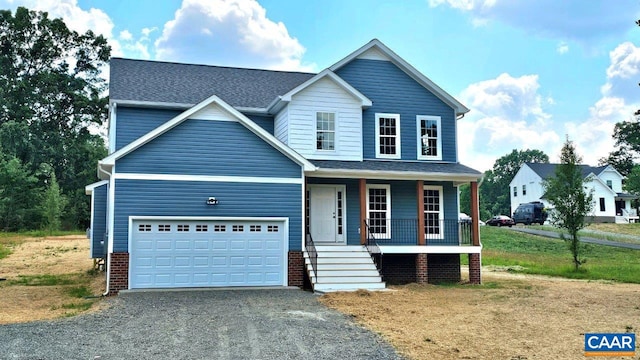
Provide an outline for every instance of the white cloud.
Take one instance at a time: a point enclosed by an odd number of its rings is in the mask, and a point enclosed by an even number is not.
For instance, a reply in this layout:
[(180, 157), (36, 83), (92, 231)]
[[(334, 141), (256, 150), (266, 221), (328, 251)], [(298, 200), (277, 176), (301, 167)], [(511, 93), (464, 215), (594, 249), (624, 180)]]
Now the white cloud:
[(612, 138), (613, 128), (617, 122), (632, 120), (633, 112), (640, 107), (640, 101), (637, 76), (640, 72), (640, 48), (630, 43), (622, 43), (610, 52), (610, 64), (606, 70), (607, 80), (601, 88), (602, 97), (589, 108), (589, 116), (585, 119), (576, 119), (563, 124), (553, 119), (544, 106), (555, 106), (555, 101), (549, 96), (540, 96), (539, 91), (538, 75), (527, 75), (515, 78), (507, 74), (502, 74), (496, 78), (469, 85), (460, 95), (460, 99), (472, 109), (471, 113), (458, 122), (460, 158), (462, 162), (482, 170), (490, 169), (497, 158), (506, 154), (513, 149), (538, 149), (543, 151), (555, 162), (559, 161), (558, 155), (566, 134), (574, 143), (585, 164), (596, 165), (599, 159), (605, 157), (613, 150), (614, 142)]
[(157, 27), (153, 27), (151, 28), (143, 28), (141, 31), (142, 35), (145, 37), (149, 37), (151, 33), (152, 33), (158, 30), (158, 28)]
[(560, 141), (561, 137), (549, 121), (552, 116), (544, 110), (543, 105), (554, 103), (551, 97), (543, 97), (538, 92), (540, 86), (537, 75), (527, 75), (515, 77), (505, 73), (493, 79), (471, 84), (460, 95), (460, 100), (472, 109), (471, 113), (458, 122), (459, 136), (458, 141), (461, 161), (482, 170), (490, 169), (497, 158), (506, 154), (513, 149), (537, 149), (545, 151), (556, 146)]
[(124, 30), (120, 32), (119, 37), (120, 39), (125, 41), (129, 41), (133, 39), (133, 36), (128, 30)]
[(640, 49), (630, 42), (626, 42), (617, 46), (610, 54), (611, 65), (607, 68), (607, 76), (609, 79), (617, 77), (622, 78), (629, 78), (636, 75), (640, 72)]
[(557, 52), (562, 55), (568, 52), (569, 51), (569, 47), (567, 43), (563, 41), (562, 41), (557, 45), (556, 50)]
[(586, 46), (593, 46), (592, 40), (598, 38), (612, 37), (620, 36), (630, 29), (634, 27), (633, 21), (640, 13), (637, 9), (637, 1), (633, 0), (593, 0), (586, 2), (582, 0), (547, 0), (525, 1), (499, 0), (429, 0), (430, 7), (446, 6), (469, 13), (473, 24), (485, 24), (489, 21), (499, 21), (535, 34), (574, 40)]
[(155, 42), (157, 58), (163, 60), (195, 62), (237, 66), (292, 70), (313, 70), (315, 65), (301, 63), (305, 49), (296, 39), (290, 36), (283, 22), (275, 22), (266, 17), (266, 10), (254, 0), (247, 1), (239, 0), (184, 0), (181, 7), (175, 12), (175, 18), (165, 24), (160, 38)]

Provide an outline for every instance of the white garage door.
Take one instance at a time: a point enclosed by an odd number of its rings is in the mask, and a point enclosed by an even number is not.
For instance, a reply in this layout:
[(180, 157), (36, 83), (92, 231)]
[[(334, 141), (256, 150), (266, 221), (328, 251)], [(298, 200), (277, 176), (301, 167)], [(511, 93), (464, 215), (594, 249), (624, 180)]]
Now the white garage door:
[(130, 288), (167, 288), (190, 287), (243, 286), (271, 286), (286, 285), (284, 281), (286, 241), (285, 221), (245, 220), (241, 221), (219, 220), (212, 221), (148, 220), (133, 220), (132, 225), (132, 236), (130, 244)]

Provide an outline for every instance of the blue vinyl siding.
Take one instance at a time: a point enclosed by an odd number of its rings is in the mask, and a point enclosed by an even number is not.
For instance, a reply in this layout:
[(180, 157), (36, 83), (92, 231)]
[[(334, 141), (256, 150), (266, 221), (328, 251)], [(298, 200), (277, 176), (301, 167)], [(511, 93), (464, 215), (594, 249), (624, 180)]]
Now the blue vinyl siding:
[(183, 112), (178, 110), (171, 110), (140, 108), (134, 108), (118, 106), (116, 116), (116, 151), (141, 137), (166, 122)]
[[(289, 251), (301, 250), (302, 222), (302, 184), (268, 184), (217, 182), (142, 180), (131, 180), (119, 179), (115, 181), (116, 190), (114, 221), (114, 252), (128, 252), (128, 232), (129, 216), (149, 216), (232, 217), (289, 217)], [(219, 202), (216, 206), (206, 205), (206, 199), (212, 196), (216, 197)]]
[(421, 115), (441, 116), (442, 138), (442, 161), (457, 162), (456, 147), (456, 130), (454, 109), (441, 100), (410, 77), (391, 62), (361, 59), (356, 59), (338, 70), (337, 74), (373, 101), (373, 106), (363, 111), (363, 154), (365, 159), (372, 159), (376, 158), (375, 145), (375, 113), (395, 113), (400, 114), (401, 141), (401, 159), (406, 160), (417, 160), (417, 139), (416, 116)]
[[(107, 201), (108, 187), (107, 184), (97, 187), (93, 191), (93, 221), (91, 229), (92, 247), (91, 258), (105, 258), (106, 250), (104, 244), (106, 244), (106, 239), (105, 235), (107, 230), (106, 226), (107, 218)], [(105, 242), (101, 244), (102, 240)]]
[(270, 116), (251, 115), (247, 115), (245, 114), (246, 117), (253, 121), (258, 125), (268, 132), (269, 134), (274, 135), (274, 118)]
[(301, 167), (279, 151), (260, 138), (241, 124), (233, 121), (217, 121), (188, 119), (167, 132), (152, 140), (116, 162), (116, 173), (137, 173), (191, 175), (238, 176), (301, 178)]
[[(402, 181), (368, 180), (366, 184), (388, 184), (391, 188), (391, 215), (393, 219), (417, 219), (416, 181)], [(338, 179), (308, 178), (307, 184), (327, 184), (346, 185), (347, 209), (347, 244), (354, 245), (360, 244), (360, 235), (359, 231), (360, 225), (359, 182), (357, 179)], [(443, 187), (444, 219), (458, 220), (458, 207), (457, 188), (450, 182), (425, 182), (424, 185), (434, 185)], [(437, 242), (434, 240), (429, 240), (429, 244), (440, 245), (458, 245), (458, 233), (452, 234), (445, 234), (444, 240)], [(410, 243), (408, 241), (407, 245), (415, 245), (417, 240), (417, 233)], [(392, 229), (392, 237), (397, 233), (397, 229)], [(381, 244), (385, 240), (380, 240)]]

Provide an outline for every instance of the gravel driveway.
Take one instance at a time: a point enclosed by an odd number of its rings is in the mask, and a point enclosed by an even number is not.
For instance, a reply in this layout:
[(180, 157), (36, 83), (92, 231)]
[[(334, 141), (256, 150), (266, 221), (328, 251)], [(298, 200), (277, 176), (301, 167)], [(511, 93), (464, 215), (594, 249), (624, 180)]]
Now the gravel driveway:
[(225, 290), (123, 293), (107, 300), (109, 308), (100, 312), (61, 320), (0, 326), (0, 359), (6, 359), (396, 359), (401, 359), (389, 345), (376, 335), (356, 325), (346, 316), (320, 305), (312, 293), (289, 289), (266, 290)]

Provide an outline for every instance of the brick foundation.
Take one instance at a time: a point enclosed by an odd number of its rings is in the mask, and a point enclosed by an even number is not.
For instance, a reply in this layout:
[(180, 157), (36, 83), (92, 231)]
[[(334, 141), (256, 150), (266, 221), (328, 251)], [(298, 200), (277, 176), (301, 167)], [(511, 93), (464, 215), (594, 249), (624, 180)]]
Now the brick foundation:
[(124, 290), (128, 289), (129, 256), (129, 253), (111, 253), (110, 258), (109, 295), (116, 295), (120, 290)]
[(469, 254), (469, 280), (471, 284), (481, 284), (481, 258), (480, 254)]
[(427, 275), (428, 283), (434, 284), (443, 283), (453, 283), (461, 281), (460, 262), (460, 254), (427, 254), (428, 271)]
[(295, 286), (303, 288), (304, 284), (305, 268), (303, 253), (302, 251), (288, 251), (288, 286)]
[(428, 282), (428, 273), (429, 275), (428, 267), (429, 263), (428, 262), (428, 258), (427, 254), (417, 254), (415, 259), (416, 265), (416, 282), (420, 284), (424, 284)]
[[(417, 282), (416, 275), (416, 256), (412, 254), (408, 254), (398, 255), (394, 254), (392, 255), (383, 255), (381, 260), (382, 264), (381, 274), (385, 282), (389, 285), (399, 285)], [(377, 260), (379, 264), (380, 259)]]

